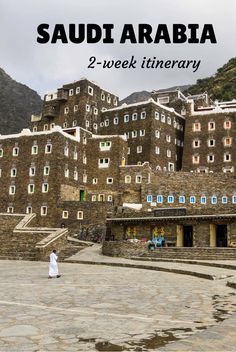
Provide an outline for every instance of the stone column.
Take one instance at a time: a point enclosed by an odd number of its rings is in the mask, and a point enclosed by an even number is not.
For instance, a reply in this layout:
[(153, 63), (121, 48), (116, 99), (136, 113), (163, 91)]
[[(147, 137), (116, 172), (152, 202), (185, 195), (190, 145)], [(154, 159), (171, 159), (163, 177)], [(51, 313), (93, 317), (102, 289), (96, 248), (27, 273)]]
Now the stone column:
[(176, 227), (177, 237), (176, 246), (179, 247), (183, 247), (183, 226), (181, 225), (177, 225)]
[(216, 247), (216, 225), (214, 224), (210, 224), (210, 247)]

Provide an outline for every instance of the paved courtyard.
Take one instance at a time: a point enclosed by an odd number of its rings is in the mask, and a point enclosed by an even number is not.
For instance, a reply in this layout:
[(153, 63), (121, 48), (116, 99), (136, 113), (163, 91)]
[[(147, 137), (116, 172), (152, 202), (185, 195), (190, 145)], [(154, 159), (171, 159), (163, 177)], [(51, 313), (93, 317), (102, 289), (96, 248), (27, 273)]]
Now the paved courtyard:
[[(43, 351), (118, 351), (179, 350), (196, 350), (207, 351), (214, 347), (214, 341), (219, 342), (216, 346), (224, 348), (217, 350), (231, 351), (235, 350), (235, 331), (236, 291), (226, 286), (222, 279), (214, 281), (171, 273), (131, 268), (124, 268), (108, 266), (80, 264), (60, 263), (61, 279), (47, 280), (48, 264), (41, 262), (7, 261), (0, 261), (0, 351)], [(228, 331), (228, 342), (221, 337)]]

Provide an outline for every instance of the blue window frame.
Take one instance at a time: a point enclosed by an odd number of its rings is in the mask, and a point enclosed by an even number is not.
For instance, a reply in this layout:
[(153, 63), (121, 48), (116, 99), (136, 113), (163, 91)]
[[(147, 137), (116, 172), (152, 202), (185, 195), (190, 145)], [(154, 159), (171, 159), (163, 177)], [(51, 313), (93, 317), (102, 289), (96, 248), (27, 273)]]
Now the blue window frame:
[(236, 204), (236, 195), (233, 195), (232, 198), (232, 203), (235, 204)]
[(206, 204), (207, 203), (207, 199), (206, 196), (201, 196), (200, 203), (202, 204)]
[(217, 204), (217, 197), (216, 196), (212, 196), (211, 199), (211, 204)]
[(158, 195), (157, 198), (157, 203), (163, 203), (163, 196), (162, 195)]
[(196, 197), (195, 196), (191, 196), (190, 199), (190, 204), (195, 204), (196, 202)]
[(228, 200), (227, 196), (223, 196), (222, 199), (222, 204), (227, 204), (228, 202)]
[(167, 202), (171, 204), (172, 203), (174, 203), (174, 196), (168, 196)]
[(152, 195), (147, 195), (147, 202), (150, 203), (152, 202), (152, 197), (153, 199)]
[(184, 204), (185, 202), (185, 196), (179, 196), (179, 203)]

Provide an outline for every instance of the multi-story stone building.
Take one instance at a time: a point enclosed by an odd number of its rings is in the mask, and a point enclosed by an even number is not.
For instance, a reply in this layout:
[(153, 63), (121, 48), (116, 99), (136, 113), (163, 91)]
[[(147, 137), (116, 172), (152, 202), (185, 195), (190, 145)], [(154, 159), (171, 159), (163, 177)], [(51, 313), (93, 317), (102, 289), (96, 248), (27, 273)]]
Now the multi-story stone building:
[(2, 212), (17, 213), (37, 213), (34, 222), (40, 226), (67, 227), (73, 232), (92, 238), (105, 233), (107, 216), (107, 236), (111, 238), (144, 237), (148, 238), (163, 232), (169, 241), (181, 246), (233, 246), (236, 242), (236, 186), (234, 177), (235, 167), (235, 143), (236, 105), (235, 101), (210, 105), (207, 94), (186, 97), (179, 90), (160, 92), (153, 92), (152, 99), (142, 102), (118, 106), (118, 97), (102, 89), (92, 82), (83, 79), (58, 89), (56, 93), (46, 94), (41, 116), (32, 116), (32, 131), (24, 130), (18, 134), (0, 137), (0, 206)]

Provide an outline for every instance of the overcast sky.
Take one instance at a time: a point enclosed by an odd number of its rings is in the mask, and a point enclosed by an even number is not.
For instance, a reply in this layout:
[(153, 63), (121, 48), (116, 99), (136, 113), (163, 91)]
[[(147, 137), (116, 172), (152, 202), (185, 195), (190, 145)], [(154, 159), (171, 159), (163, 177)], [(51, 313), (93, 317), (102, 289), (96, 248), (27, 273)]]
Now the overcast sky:
[[(29, 86), (41, 95), (54, 90), (64, 84), (85, 77), (95, 81), (100, 85), (123, 98), (134, 91), (158, 89), (178, 85), (193, 83), (198, 79), (211, 75), (232, 57), (236, 56), (235, 42), (236, 34), (235, 14), (236, 10), (236, 0), (230, 0), (116, 0), (0, 0), (0, 66), (14, 79)], [(201, 26), (205, 23), (213, 24), (217, 40), (217, 45), (209, 44), (127, 44), (123, 45), (118, 43), (118, 37), (125, 22), (135, 25), (139, 23), (148, 23), (152, 25), (154, 31), (158, 23), (165, 23), (171, 26), (174, 23), (197, 23)], [(36, 40), (37, 36), (37, 26), (41, 23), (48, 23), (52, 28), (57, 23), (62, 23), (66, 26), (70, 23), (114, 23), (114, 35), (117, 40), (115, 44), (38, 44)], [(143, 56), (150, 57), (155, 56), (159, 59), (188, 59), (201, 60), (201, 64), (197, 72), (193, 73), (193, 69), (164, 69), (106, 70), (99, 67), (92, 70), (87, 68), (89, 56), (96, 56), (99, 60), (106, 59), (123, 59), (130, 58), (133, 54), (139, 61)]]

